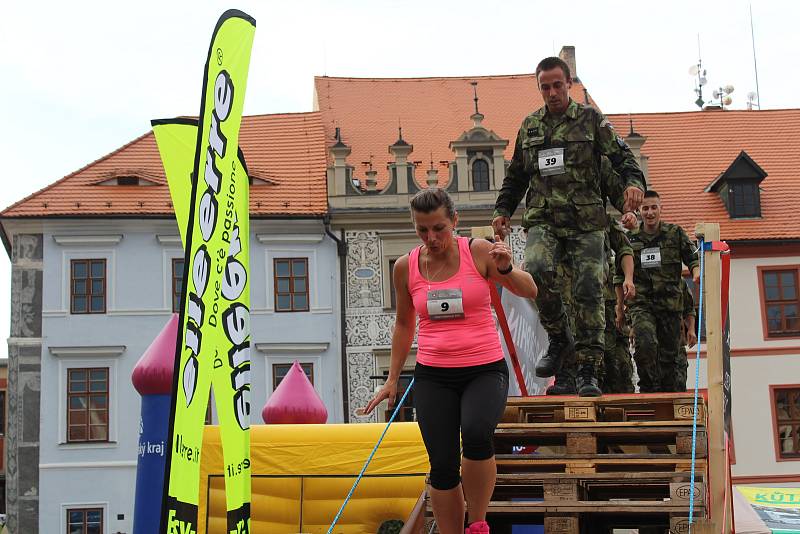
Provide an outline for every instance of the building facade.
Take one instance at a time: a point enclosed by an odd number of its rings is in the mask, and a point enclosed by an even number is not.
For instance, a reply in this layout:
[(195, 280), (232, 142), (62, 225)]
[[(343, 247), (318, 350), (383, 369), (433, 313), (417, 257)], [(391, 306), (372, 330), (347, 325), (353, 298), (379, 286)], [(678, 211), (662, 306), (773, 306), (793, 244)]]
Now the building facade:
[[(183, 287), (184, 253), (153, 135), (149, 134), (2, 212), (2, 231), (12, 247), (14, 329), (9, 340), (12, 415), (7, 450), (9, 470), (8, 512), (12, 532), (85, 532), (98, 525), (104, 534), (132, 531), (140, 400), (129, 379), (138, 360), (172, 314), (178, 311)], [(251, 173), (250, 279), (251, 291), (251, 423), (261, 423), (261, 409), (294, 360), (299, 359), (326, 406), (331, 423), (344, 420), (342, 412), (337, 244), (325, 227), (325, 183), (321, 125), (315, 114), (247, 117), (242, 126), (241, 142)], [(270, 153), (274, 137), (295, 130), (294, 149), (303, 152), (305, 164), (299, 171), (283, 162), (297, 160), (294, 155)], [(320, 140), (315, 160), (313, 140)], [(212, 405), (209, 420), (216, 421)]]

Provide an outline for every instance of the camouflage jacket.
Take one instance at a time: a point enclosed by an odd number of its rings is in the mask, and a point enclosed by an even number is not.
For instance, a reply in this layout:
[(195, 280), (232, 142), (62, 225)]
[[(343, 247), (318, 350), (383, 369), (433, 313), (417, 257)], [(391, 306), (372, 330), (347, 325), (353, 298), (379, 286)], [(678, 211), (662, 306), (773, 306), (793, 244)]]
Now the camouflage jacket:
[(632, 231), (629, 235), (635, 264), (634, 279), (637, 292), (632, 304), (646, 304), (669, 311), (682, 312), (684, 308), (682, 264), (686, 265), (690, 271), (699, 264), (699, 257), (696, 249), (683, 229), (678, 225), (662, 222), (658, 232), (651, 235), (640, 229)]
[[(605, 229), (609, 223), (604, 204), (604, 196), (611, 195), (620, 196), (627, 187), (633, 186), (645, 190), (644, 177), (630, 149), (614, 131), (607, 119), (597, 109), (571, 101), (564, 114), (558, 117), (548, 114), (545, 106), (524, 119), (517, 135), (513, 157), (496, 203), (494, 216), (512, 216), (527, 189), (526, 208), (522, 223), (525, 228), (542, 223), (549, 223), (555, 227), (586, 232)], [(601, 175), (601, 156), (607, 157), (616, 175), (619, 187), (603, 187)], [(612, 204), (621, 206), (621, 198), (612, 199)], [(546, 167), (553, 162), (555, 167)]]
[(622, 271), (622, 258), (627, 255), (633, 256), (633, 250), (627, 235), (616, 220), (612, 220), (606, 235), (606, 252), (608, 263), (608, 271), (606, 283), (604, 286), (604, 299), (607, 301), (616, 301), (615, 287), (615, 272), (620, 272), (620, 285), (624, 279)]

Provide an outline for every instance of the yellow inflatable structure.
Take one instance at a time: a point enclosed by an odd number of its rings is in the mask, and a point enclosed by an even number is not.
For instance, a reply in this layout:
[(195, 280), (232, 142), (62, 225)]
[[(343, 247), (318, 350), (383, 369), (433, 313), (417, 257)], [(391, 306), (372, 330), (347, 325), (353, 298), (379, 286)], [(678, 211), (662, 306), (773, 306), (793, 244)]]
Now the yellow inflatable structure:
[[(381, 424), (324, 424), (320, 425), (260, 425), (251, 427), (251, 453), (252, 493), (251, 525), (253, 534), (325, 534), (385, 426)], [(406, 520), (424, 489), (425, 478), (429, 468), (426, 452), (416, 423), (393, 423), (333, 532), (337, 534), (375, 534), (383, 522), (392, 519)], [(218, 426), (207, 426), (204, 433), (201, 460), (199, 512), (199, 534), (226, 534), (226, 513), (222, 448)]]

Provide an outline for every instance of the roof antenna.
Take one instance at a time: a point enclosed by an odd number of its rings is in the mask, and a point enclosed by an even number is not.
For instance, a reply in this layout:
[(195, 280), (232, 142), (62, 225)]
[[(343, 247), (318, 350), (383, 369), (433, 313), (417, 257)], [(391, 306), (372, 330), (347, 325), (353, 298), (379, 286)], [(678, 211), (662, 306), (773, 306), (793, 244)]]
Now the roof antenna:
[(478, 102), (477, 87), (478, 83), (477, 81), (473, 81), (469, 84), (473, 86), (475, 109), (475, 115), (479, 114), (478, 106)]
[(631, 136), (635, 134), (633, 124), (632, 114), (633, 113), (629, 112), (629, 119), (630, 129), (629, 136)]
[[(757, 66), (756, 57), (756, 52), (754, 34), (753, 22), (752, 7), (751, 3), (749, 7), (750, 11), (751, 39), (753, 51), (753, 58), (755, 77), (755, 83), (756, 87), (755, 102), (751, 104), (761, 109), (760, 102), (760, 97)], [(751, 97), (750, 102), (754, 101)]]

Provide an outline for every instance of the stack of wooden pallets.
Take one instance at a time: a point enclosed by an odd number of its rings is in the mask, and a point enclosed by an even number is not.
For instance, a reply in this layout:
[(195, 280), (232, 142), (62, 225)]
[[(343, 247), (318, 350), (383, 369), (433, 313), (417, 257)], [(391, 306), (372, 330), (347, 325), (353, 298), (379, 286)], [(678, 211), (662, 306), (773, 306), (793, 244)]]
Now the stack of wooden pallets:
[[(688, 393), (679, 394), (611, 395), (597, 398), (555, 397), (510, 398), (504, 417), (495, 434), (498, 471), (496, 488), (490, 504), (488, 520), (494, 534), (511, 533), (513, 525), (544, 525), (545, 534), (611, 533), (613, 529), (639, 529), (641, 533), (688, 532), (689, 497), (695, 491), (695, 517), (704, 517), (707, 446), (704, 400), (699, 399), (694, 489), (690, 484), (691, 472), (693, 397)], [(434, 528), (431, 507), (427, 502), (425, 533)]]

